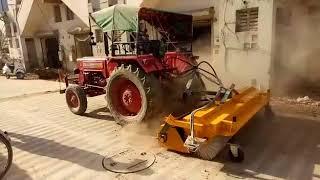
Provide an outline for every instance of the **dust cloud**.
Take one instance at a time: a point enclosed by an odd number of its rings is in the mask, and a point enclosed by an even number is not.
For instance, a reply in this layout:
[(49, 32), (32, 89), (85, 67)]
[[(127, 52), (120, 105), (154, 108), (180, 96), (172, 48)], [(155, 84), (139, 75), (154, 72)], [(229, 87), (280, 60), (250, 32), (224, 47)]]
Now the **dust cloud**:
[(282, 6), (279, 6), (277, 12), (276, 35), (275, 60), (274, 68), (275, 72), (273, 80), (274, 86), (273, 85), (274, 90), (278, 95), (293, 96), (319, 96), (320, 92), (320, 86), (318, 82), (320, 81), (320, 75), (319, 71), (320, 65), (320, 42), (318, 38), (320, 34), (320, 2), (316, 1), (304, 1), (298, 0), (292, 1), (286, 0), (288, 1), (282, 1)]
[(145, 150), (147, 151), (151, 150), (155, 150), (159, 149), (160, 146), (158, 142), (157, 135), (161, 127), (160, 127), (162, 120), (162, 118), (158, 117), (156, 118), (144, 120), (146, 121), (142, 123), (137, 123), (129, 124), (123, 127), (120, 132), (120, 138), (121, 136), (123, 142), (125, 142), (132, 147)]

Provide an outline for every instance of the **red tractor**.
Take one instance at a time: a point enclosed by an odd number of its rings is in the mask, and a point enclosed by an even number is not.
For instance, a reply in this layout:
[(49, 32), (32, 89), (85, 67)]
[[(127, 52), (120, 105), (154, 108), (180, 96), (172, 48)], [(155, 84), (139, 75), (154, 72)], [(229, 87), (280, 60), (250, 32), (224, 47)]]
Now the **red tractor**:
[[(192, 53), (192, 16), (167, 12), (146, 8), (137, 8), (125, 5), (116, 5), (94, 13), (91, 15), (96, 24), (101, 28), (104, 33), (104, 38), (106, 57), (87, 57), (78, 59), (78, 66), (74, 73), (79, 75), (76, 79), (70, 79), (66, 76), (66, 101), (70, 109), (74, 114), (81, 115), (86, 111), (87, 105), (87, 96), (91, 97), (106, 94), (106, 99), (110, 112), (118, 123), (122, 123), (139, 122), (152, 116), (156, 111), (163, 100), (175, 93), (180, 92), (181, 87), (178, 83), (174, 83), (177, 78), (186, 75), (190, 75), (196, 64), (196, 58)], [(165, 84), (169, 84), (171, 90), (164, 90)]]

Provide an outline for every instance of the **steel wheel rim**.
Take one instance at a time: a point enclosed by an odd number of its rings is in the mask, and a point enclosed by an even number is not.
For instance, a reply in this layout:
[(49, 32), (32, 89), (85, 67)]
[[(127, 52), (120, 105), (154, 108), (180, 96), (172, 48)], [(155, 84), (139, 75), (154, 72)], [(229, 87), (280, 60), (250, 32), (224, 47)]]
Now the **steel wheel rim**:
[(126, 78), (122, 77), (120, 77), (113, 82), (111, 89), (111, 99), (113, 104), (116, 111), (123, 116), (135, 116), (139, 114), (142, 108), (142, 98), (139, 90), (135, 84), (133, 82)]
[(4, 171), (5, 173), (7, 169), (9, 164), (9, 151), (6, 145), (6, 143), (5, 145), (2, 141), (0, 144), (0, 175), (3, 175)]
[(69, 91), (69, 93), (68, 91), (66, 95), (67, 99), (67, 102), (70, 107), (75, 108), (79, 107), (79, 100), (76, 94), (77, 93), (72, 92), (74, 91)]

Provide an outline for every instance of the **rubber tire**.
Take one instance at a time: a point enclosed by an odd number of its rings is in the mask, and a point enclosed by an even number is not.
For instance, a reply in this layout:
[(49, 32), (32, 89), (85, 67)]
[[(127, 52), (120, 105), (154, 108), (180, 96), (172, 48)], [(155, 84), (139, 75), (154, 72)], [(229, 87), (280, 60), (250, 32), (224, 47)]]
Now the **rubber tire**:
[(8, 74), (5, 75), (6, 79), (10, 79), (10, 75), (6, 75)]
[[(66, 90), (66, 102), (71, 112), (77, 115), (83, 115), (87, 109), (87, 99), (85, 91), (78, 85), (70, 85)], [(78, 108), (74, 108), (69, 105), (67, 99), (67, 94), (70, 90), (71, 91), (75, 93), (78, 99), (79, 103), (79, 104)]]
[(264, 109), (264, 117), (269, 120), (271, 120), (275, 118), (275, 115), (273, 111), (272, 110), (271, 106), (270, 105), (266, 105)]
[(19, 79), (24, 79), (25, 75), (25, 74), (21, 72), (17, 72), (16, 74), (16, 78)]
[(0, 143), (6, 144), (5, 145), (8, 151), (8, 160), (7, 164), (8, 163), (6, 168), (4, 172), (0, 172), (0, 179), (3, 179), (6, 174), (10, 168), (12, 164), (13, 154), (12, 148), (11, 144), (8, 139), (6, 139), (1, 133), (0, 136), (0, 141), (1, 141)]
[(243, 162), (244, 158), (244, 153), (242, 149), (240, 148), (238, 148), (238, 155), (236, 158), (231, 151), (231, 149), (228, 150), (228, 154), (231, 161), (236, 163), (240, 163)]
[[(134, 65), (126, 65), (122, 64), (122, 65), (116, 68), (109, 77), (108, 82), (106, 88), (106, 100), (111, 114), (115, 120), (118, 124), (123, 126), (127, 124), (143, 122), (145, 120), (152, 117), (153, 114), (155, 114), (157, 105), (162, 105), (161, 99), (162, 93), (161, 87), (159, 81), (156, 77), (151, 74), (147, 74), (142, 70)], [(135, 116), (124, 116), (117, 112), (114, 106), (114, 103), (111, 102), (111, 95), (112, 97), (111, 89), (114, 80), (115, 80), (121, 76), (131, 81), (138, 89), (142, 97), (142, 104), (140, 112)]]

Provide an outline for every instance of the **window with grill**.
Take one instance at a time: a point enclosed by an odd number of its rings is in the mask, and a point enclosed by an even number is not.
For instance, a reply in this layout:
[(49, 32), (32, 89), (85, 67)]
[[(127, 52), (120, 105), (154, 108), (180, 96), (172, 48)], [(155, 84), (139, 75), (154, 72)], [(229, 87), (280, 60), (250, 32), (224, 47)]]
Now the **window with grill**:
[(20, 46), (19, 39), (17, 38), (15, 38), (16, 48), (20, 48)]
[(7, 41), (9, 41), (9, 44), (10, 48), (13, 48), (13, 43), (11, 38)]
[(12, 37), (12, 34), (11, 27), (10, 23), (6, 23), (5, 26), (5, 32), (7, 37)]
[(109, 7), (114, 5), (118, 4), (118, 0), (108, 0), (108, 5)]
[(74, 14), (67, 6), (66, 9), (66, 19), (69, 20), (73, 20), (74, 18)]
[(17, 31), (17, 27), (15, 21), (13, 24), (13, 30), (15, 34)]
[(99, 43), (99, 42), (103, 42), (103, 33), (101, 29), (95, 29), (96, 42)]
[(236, 32), (256, 31), (258, 31), (258, 24), (259, 8), (257, 7), (255, 8), (250, 8), (238, 10), (236, 12)]
[(59, 5), (55, 5), (54, 8), (54, 14), (55, 22), (61, 22), (62, 21), (61, 14), (60, 6)]

